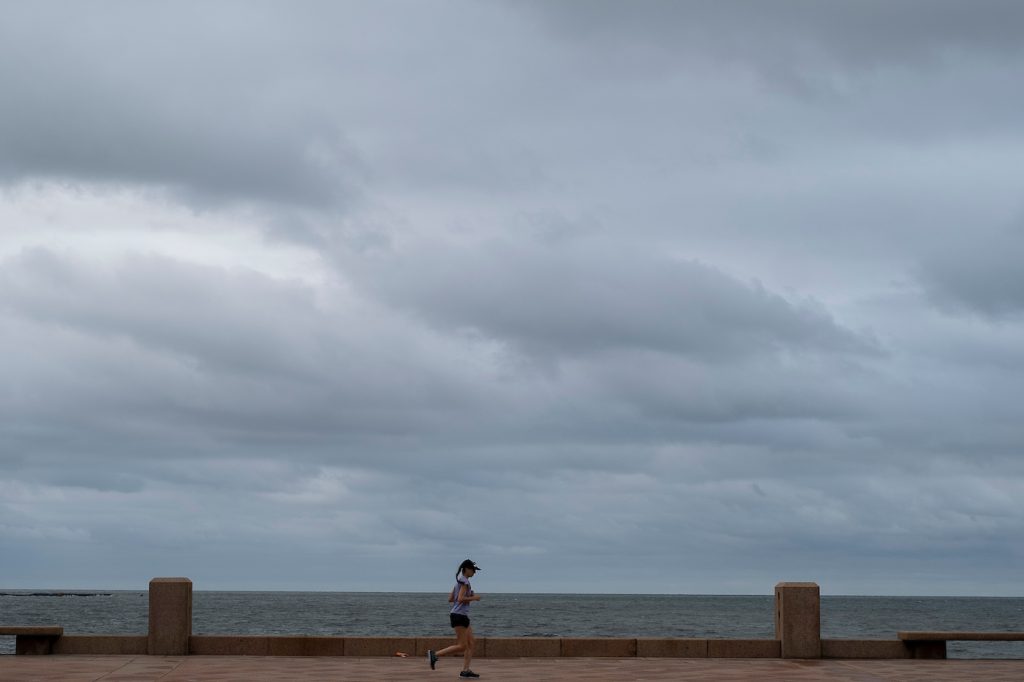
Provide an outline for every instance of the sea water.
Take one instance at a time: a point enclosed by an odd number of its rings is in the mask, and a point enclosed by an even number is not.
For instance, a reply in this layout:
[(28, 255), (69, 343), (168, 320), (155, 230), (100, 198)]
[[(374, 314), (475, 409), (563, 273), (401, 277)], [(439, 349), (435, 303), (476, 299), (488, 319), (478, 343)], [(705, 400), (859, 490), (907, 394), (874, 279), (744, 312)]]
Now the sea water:
[[(477, 636), (541, 636), (740, 638), (774, 638), (774, 596), (640, 595), (596, 594), (486, 594), (472, 608), (471, 616)], [(447, 593), (218, 592), (196, 591), (193, 596), (193, 634), (381, 636), (448, 636)], [(898, 630), (1024, 631), (1024, 598), (823, 596), (820, 603), (823, 638), (894, 639)], [(67, 634), (146, 634), (149, 597), (145, 591), (103, 591), (84, 596), (53, 596), (31, 595), (31, 590), (0, 590), (0, 625), (61, 625)], [(949, 642), (950, 658), (1024, 658), (1024, 642)], [(14, 637), (0, 637), (0, 653), (14, 653)]]

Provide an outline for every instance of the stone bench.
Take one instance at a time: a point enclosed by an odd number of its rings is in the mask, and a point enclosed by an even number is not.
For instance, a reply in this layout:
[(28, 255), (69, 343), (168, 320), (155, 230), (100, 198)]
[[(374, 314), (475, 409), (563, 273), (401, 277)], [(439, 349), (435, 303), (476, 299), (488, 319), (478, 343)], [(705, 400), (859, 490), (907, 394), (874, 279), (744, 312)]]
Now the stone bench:
[(898, 633), (898, 638), (907, 645), (913, 658), (946, 658), (946, 641), (1024, 641), (1024, 632), (974, 632), (952, 631), (904, 631)]
[(51, 654), (55, 643), (63, 634), (63, 627), (59, 626), (0, 626), (0, 636), (16, 636), (16, 654)]

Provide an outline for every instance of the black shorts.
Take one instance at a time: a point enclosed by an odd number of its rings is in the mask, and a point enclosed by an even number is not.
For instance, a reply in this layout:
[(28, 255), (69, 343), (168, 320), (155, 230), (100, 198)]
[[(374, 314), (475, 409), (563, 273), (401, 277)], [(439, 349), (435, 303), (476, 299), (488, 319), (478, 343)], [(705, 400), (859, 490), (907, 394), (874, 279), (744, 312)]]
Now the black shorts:
[(459, 627), (470, 627), (470, 620), (468, 616), (461, 614), (454, 613), (450, 613), (450, 622), (452, 628)]

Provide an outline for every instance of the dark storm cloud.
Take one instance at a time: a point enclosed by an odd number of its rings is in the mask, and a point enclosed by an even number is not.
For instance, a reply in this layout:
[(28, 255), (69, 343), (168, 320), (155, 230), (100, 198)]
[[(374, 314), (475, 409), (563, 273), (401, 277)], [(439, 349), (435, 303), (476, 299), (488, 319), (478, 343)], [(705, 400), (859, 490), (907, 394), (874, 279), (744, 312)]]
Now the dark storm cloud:
[[(696, 280), (678, 279), (670, 262), (648, 284), (664, 286), (702, 285), (697, 301), (738, 301), (713, 328), (684, 322), (668, 325), (660, 339), (654, 319), (632, 318), (637, 329), (620, 338), (610, 318), (599, 318), (607, 328), (541, 331), (541, 327), (484, 326), (494, 338), (440, 336), (435, 342), (420, 329), (364, 304), (322, 308), (306, 286), (245, 271), (192, 265), (161, 257), (132, 255), (101, 266), (66, 254), (36, 249), (4, 261), (0, 285), (6, 314), (2, 347), (11, 365), (2, 397), (6, 413), (19, 419), (7, 426), (3, 456), (15, 471), (58, 463), (68, 450), (84, 454), (80, 464), (63, 465), (65, 478), (44, 480), (95, 487), (98, 462), (134, 462), (135, 476), (163, 480), (169, 473), (144, 463), (170, 457), (217, 459), (270, 457), (284, 447), (297, 465), (341, 463), (383, 471), (394, 465), (421, 470), (440, 460), (497, 471), (531, 462), (534, 469), (616, 470), (624, 449), (678, 439), (711, 438), (720, 442), (756, 443), (764, 439), (767, 430), (730, 431), (728, 426), (751, 420), (818, 419), (841, 422), (859, 413), (855, 391), (827, 389), (828, 356), (874, 357), (873, 346), (816, 312), (801, 312), (784, 301), (700, 265), (680, 264)], [(501, 347), (509, 343), (554, 353), (560, 368), (555, 376), (529, 369)], [(617, 295), (650, 297), (652, 318), (677, 314), (665, 292), (631, 288)], [(549, 320), (576, 315), (557, 297), (533, 306)], [(770, 436), (793, 447), (809, 447), (818, 437), (796, 431)], [(746, 315), (744, 331), (726, 344), (737, 310)], [(709, 340), (687, 341), (689, 335), (721, 335), (723, 347), (714, 351)], [(791, 367), (774, 356), (803, 357), (802, 367)], [(581, 298), (573, 306), (610, 305), (610, 301)], [(496, 441), (514, 449), (489, 455)], [(595, 343), (590, 334), (611, 335), (608, 343)], [(380, 273), (395, 273), (395, 263), (384, 262)], [(433, 292), (439, 297), (455, 297), (457, 289)], [(698, 306), (688, 317), (710, 314)], [(18, 455), (31, 450), (32, 465)], [(501, 296), (535, 295), (514, 290)]]
[(0, 180), (13, 181), (53, 178), (77, 182), (136, 183), (165, 188), (200, 204), (250, 200), (331, 208), (345, 204), (353, 193), (361, 164), (328, 109), (316, 103), (317, 80), (296, 79), (292, 71), (303, 48), (303, 33), (292, 33), (267, 4), (182, 4), (173, 11), (147, 3), (103, 2), (91, 6), (59, 3), (5, 4), (0, 25), (0, 80), (3, 84), (4, 115), (0, 118)]
[(930, 254), (919, 269), (920, 279), (931, 301), (944, 310), (955, 313), (972, 313), (998, 319), (1009, 316), (1018, 317), (1024, 312), (1024, 271), (1021, 267), (1021, 257), (1024, 253), (1024, 226), (1019, 225), (1001, 230), (970, 229), (962, 245), (954, 251)]
[(473, 246), (433, 243), (414, 244), (404, 252), (372, 261), (378, 272), (390, 274), (361, 280), (364, 287), (388, 301), (447, 328), (475, 330), (502, 342), (512, 342), (541, 355), (565, 356), (619, 348), (643, 349), (721, 361), (756, 353), (801, 350), (849, 353), (873, 353), (872, 343), (837, 324), (821, 306), (806, 302), (795, 304), (755, 284), (745, 284), (701, 262), (677, 260), (631, 248), (618, 242), (556, 245), (522, 239), (515, 242), (497, 239)]
[[(769, 69), (787, 61), (791, 67), (814, 69), (823, 67), (822, 59), (843, 65), (870, 67), (930, 61), (961, 51), (987, 54), (1018, 53), (1023, 49), (1015, 31), (1024, 18), (1024, 8), (1012, 0), (986, 0), (969, 4), (954, 0), (911, 0), (893, 3), (880, 0), (823, 3), (806, 0), (788, 0), (766, 3), (744, 0), (727, 0), (720, 2), (678, 2), (671, 0), (641, 0), (629, 4), (608, 0), (572, 0), (557, 3), (527, 3), (567, 35), (604, 40), (615, 39), (713, 55), (727, 59), (747, 59)], [(794, 62), (813, 59), (818, 62), (798, 65)]]
[[(649, 82), (657, 98), (633, 117), (670, 112), (688, 129), (675, 132), (686, 142), (672, 153), (675, 160), (686, 159), (685, 150), (708, 163), (740, 158), (779, 161), (794, 153), (819, 152), (841, 164), (835, 145), (851, 145), (850, 154), (855, 157), (859, 138), (900, 146), (978, 135), (1014, 134), (1020, 131), (1021, 94), (1014, 84), (1024, 55), (1015, 27), (1024, 22), (1024, 6), (1003, 0), (977, 3), (950, 1), (873, 2), (680, 2), (653, 0), (630, 3), (581, 1), (560, 3), (507, 3), (529, 14), (578, 60), (589, 64), (589, 77), (622, 82), (623, 99), (642, 106), (646, 99), (626, 83)], [(714, 131), (719, 148), (710, 154), (711, 141), (687, 140), (687, 130)], [(741, 102), (720, 95), (730, 88), (748, 90)], [(701, 117), (702, 103), (715, 111), (715, 119)]]

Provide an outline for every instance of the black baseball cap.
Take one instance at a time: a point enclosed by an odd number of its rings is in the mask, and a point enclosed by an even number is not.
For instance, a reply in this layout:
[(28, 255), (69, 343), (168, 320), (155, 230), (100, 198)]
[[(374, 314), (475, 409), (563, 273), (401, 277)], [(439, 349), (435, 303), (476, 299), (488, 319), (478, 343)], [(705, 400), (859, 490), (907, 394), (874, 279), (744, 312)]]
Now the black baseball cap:
[(460, 571), (467, 568), (471, 568), (475, 571), (479, 571), (481, 570), (471, 559), (466, 559), (460, 564), (459, 569)]

